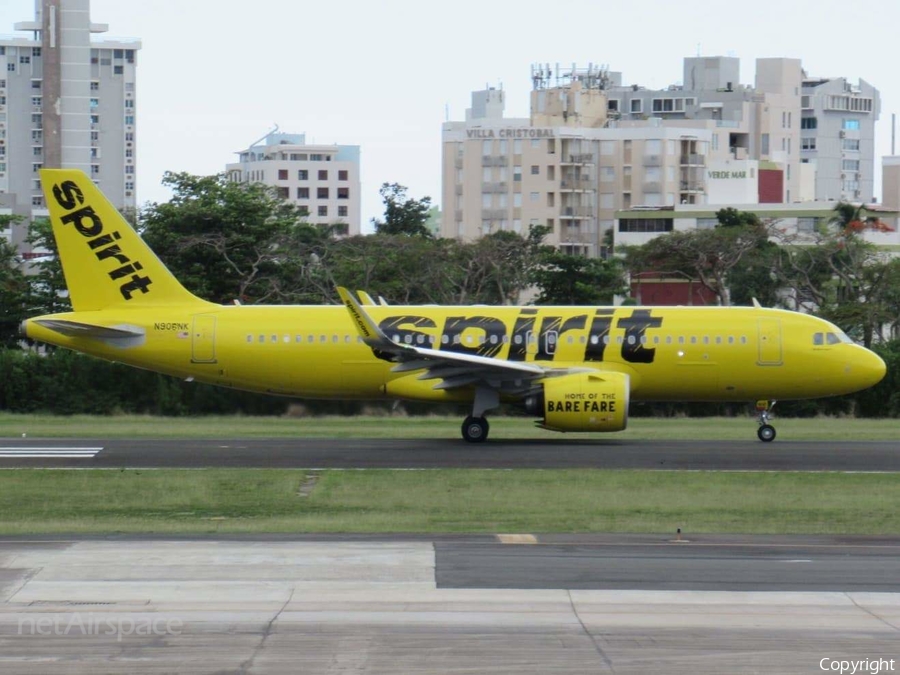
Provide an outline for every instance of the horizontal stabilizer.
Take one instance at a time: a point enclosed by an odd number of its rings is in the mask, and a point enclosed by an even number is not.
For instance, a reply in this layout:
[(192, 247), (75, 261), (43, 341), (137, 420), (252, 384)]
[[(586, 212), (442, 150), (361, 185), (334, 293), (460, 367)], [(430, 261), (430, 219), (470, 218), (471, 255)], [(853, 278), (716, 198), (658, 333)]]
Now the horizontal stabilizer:
[(114, 328), (66, 320), (54, 319), (37, 319), (33, 321), (43, 327), (69, 337), (92, 338), (107, 340), (122, 340), (143, 337), (143, 331), (120, 327)]

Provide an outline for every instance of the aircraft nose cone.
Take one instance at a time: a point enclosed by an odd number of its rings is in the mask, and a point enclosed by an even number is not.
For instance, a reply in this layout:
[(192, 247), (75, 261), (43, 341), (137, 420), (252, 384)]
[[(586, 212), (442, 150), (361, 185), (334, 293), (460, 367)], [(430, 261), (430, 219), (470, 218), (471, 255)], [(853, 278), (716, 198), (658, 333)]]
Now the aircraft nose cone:
[(872, 380), (869, 386), (873, 386), (882, 380), (886, 374), (887, 370), (886, 364), (882, 358), (873, 352), (870, 352), (871, 357), (871, 361), (869, 368), (871, 374)]

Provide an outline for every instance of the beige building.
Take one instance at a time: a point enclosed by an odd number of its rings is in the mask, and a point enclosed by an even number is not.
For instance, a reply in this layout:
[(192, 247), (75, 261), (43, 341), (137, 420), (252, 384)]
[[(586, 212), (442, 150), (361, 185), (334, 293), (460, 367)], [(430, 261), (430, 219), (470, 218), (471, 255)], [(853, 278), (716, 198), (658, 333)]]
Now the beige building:
[(344, 225), (340, 234), (360, 235), (361, 215), (360, 149), (356, 146), (306, 144), (305, 134), (289, 134), (272, 132), (239, 153), (239, 162), (227, 164), (226, 173), (229, 180), (237, 182), (258, 182), (275, 187), (283, 198), (307, 210), (309, 222), (316, 224)]
[(798, 59), (758, 59), (754, 87), (738, 84), (739, 60), (728, 57), (684, 59), (684, 84), (656, 91), (621, 84), (621, 75), (597, 66), (566, 71), (540, 66), (532, 67), (531, 117), (524, 119), (503, 118), (504, 91), (493, 89), (475, 92), (465, 120), (443, 124), (443, 236), (470, 239), (503, 229), (526, 234), (530, 225), (548, 225), (552, 232), (547, 241), (568, 252), (592, 256), (603, 255), (618, 210), (645, 207), (801, 202), (816, 199), (815, 164), (801, 162), (801, 93), (805, 77)]

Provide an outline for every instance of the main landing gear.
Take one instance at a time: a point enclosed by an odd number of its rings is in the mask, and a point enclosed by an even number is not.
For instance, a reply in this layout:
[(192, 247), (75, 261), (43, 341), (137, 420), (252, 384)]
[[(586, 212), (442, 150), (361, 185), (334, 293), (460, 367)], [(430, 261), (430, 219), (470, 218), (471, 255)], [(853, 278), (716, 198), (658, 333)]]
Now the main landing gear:
[(487, 439), (489, 431), (489, 423), (484, 416), (485, 412), (499, 405), (499, 393), (493, 389), (481, 387), (476, 389), (472, 415), (465, 418), (461, 428), (462, 436), (465, 441), (472, 443), (482, 442)]
[(770, 402), (766, 400), (761, 400), (756, 403), (757, 415), (759, 426), (757, 433), (759, 440), (765, 442), (770, 442), (774, 440), (776, 436), (776, 430), (769, 422), (769, 413), (777, 401)]

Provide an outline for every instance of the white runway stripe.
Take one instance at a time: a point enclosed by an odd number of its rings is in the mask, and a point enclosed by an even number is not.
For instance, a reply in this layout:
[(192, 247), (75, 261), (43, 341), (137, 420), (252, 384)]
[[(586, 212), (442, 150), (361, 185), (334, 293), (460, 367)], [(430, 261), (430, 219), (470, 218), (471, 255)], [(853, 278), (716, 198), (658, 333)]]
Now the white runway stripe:
[(26, 458), (43, 458), (64, 459), (93, 458), (104, 448), (100, 447), (4, 447), (0, 446), (0, 458), (13, 458), (17, 459)]

